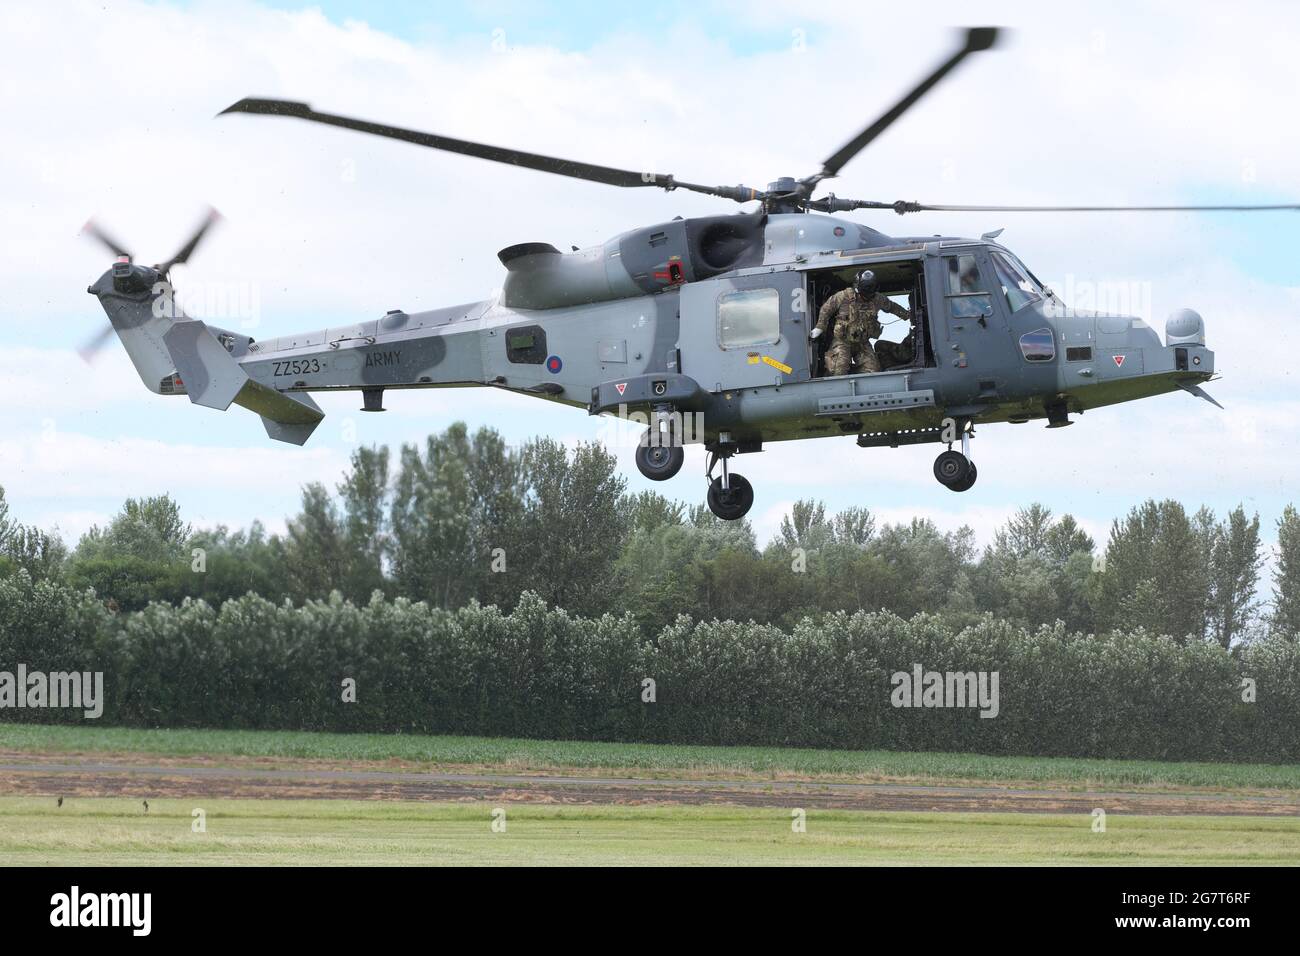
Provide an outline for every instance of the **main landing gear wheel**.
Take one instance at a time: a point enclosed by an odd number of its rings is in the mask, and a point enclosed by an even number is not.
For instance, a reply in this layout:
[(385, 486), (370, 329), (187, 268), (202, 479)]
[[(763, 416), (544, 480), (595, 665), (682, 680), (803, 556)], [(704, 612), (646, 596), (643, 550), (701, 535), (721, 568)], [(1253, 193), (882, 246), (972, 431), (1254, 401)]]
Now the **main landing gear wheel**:
[(707, 494), (707, 503), (713, 514), (722, 520), (738, 520), (748, 513), (754, 501), (754, 493), (751, 484), (741, 475), (733, 473), (728, 476), (729, 489), (723, 490), (721, 477), (714, 478), (710, 484)]
[(940, 454), (936, 459), (934, 465), (934, 474), (937, 480), (951, 490), (959, 492), (968, 490), (974, 484), (977, 477), (977, 471), (973, 462), (963, 454), (954, 450), (949, 450)]
[(671, 478), (677, 474), (684, 462), (684, 449), (679, 445), (650, 445), (644, 439), (635, 452), (636, 466), (643, 476), (654, 481), (663, 481)]
[(968, 472), (967, 477), (960, 482), (949, 486), (954, 492), (963, 492), (968, 490), (975, 484), (977, 477), (977, 469), (974, 461), (968, 461)]

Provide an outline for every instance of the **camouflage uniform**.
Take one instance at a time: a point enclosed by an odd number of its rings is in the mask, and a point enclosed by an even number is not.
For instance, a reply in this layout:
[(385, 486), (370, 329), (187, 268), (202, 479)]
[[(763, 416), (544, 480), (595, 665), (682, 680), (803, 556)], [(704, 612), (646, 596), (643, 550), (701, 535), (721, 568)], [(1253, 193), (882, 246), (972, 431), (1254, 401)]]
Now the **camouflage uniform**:
[(911, 321), (911, 312), (878, 292), (865, 302), (854, 288), (850, 287), (831, 296), (822, 306), (816, 327), (825, 335), (829, 324), (832, 328), (832, 343), (825, 356), (826, 375), (831, 376), (846, 375), (855, 364), (858, 372), (880, 372), (881, 365), (869, 339), (880, 337), (883, 330), (877, 315), (882, 310)]

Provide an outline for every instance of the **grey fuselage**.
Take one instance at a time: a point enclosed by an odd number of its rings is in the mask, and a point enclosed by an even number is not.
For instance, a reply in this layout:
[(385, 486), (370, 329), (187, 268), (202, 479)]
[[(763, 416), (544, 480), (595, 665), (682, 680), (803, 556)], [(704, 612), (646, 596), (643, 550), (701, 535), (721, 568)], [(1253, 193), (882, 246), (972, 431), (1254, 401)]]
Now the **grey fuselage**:
[[(219, 408), (233, 401), (261, 413), (273, 438), (303, 442), (320, 417), (307, 391), (365, 390), (368, 405), (386, 389), (492, 386), (601, 413), (647, 412), (657, 408), (699, 414), (704, 429), (692, 439), (755, 451), (763, 442), (844, 434), (865, 436), (864, 444), (900, 444), (914, 434), (930, 435), (945, 417), (979, 423), (1045, 418), (1187, 388), (1213, 377), (1214, 355), (1204, 345), (1204, 329), (1179, 326), (1167, 345), (1141, 319), (1073, 312), (1048, 293), (1014, 311), (994, 275), (991, 256), (1015, 257), (994, 241), (949, 238), (893, 238), (866, 227), (827, 215), (757, 213), (674, 221), (627, 232), (600, 246), (564, 254), (541, 242), (512, 246), (499, 254), (507, 272), (501, 293), (490, 300), (421, 312), (394, 311), (374, 320), (260, 341), (207, 326), (226, 354), (184, 332), (189, 319), (146, 316), (158, 293), (117, 291), (110, 272), (93, 287), (149, 388)], [(919, 337), (915, 360), (906, 367), (832, 377), (818, 375), (817, 348), (808, 338), (820, 303), (812, 298), (821, 281), (842, 282), (862, 267), (916, 279), (911, 298)], [(770, 302), (780, 316), (761, 342), (734, 344), (722, 303)], [(949, 288), (950, 261), (958, 255), (973, 256), (987, 285), (973, 313)]]

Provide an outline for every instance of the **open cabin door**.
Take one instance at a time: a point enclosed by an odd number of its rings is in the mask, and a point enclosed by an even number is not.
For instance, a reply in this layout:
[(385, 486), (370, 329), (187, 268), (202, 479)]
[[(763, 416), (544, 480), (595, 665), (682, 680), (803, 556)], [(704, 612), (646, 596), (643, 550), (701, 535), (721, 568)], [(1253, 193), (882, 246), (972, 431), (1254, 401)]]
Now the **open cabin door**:
[(715, 392), (804, 381), (809, 379), (808, 328), (802, 272), (788, 272), (704, 280), (686, 284), (681, 291), (681, 321), (678, 347), (681, 353), (681, 372), (695, 380), (705, 390)]

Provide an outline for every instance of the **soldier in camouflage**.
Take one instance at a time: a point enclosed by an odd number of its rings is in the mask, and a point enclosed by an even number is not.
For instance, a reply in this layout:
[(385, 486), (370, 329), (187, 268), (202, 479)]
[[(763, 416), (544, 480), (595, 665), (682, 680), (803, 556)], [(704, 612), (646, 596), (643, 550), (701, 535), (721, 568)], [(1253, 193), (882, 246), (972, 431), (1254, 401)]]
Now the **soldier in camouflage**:
[(816, 326), (810, 335), (814, 340), (824, 334), (829, 325), (832, 331), (832, 343), (825, 357), (826, 375), (831, 376), (847, 375), (855, 364), (857, 372), (874, 372), (882, 370), (880, 361), (870, 340), (879, 337), (883, 330), (878, 318), (879, 311), (883, 310), (912, 322), (912, 313), (877, 291), (878, 285), (873, 272), (864, 269), (855, 279), (854, 285), (831, 296), (822, 306)]

